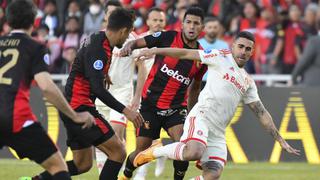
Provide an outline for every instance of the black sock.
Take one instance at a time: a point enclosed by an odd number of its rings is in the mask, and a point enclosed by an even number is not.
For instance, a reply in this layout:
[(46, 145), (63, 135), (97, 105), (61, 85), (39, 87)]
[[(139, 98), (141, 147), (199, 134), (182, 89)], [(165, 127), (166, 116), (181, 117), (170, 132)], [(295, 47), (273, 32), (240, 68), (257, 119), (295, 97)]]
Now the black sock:
[(71, 180), (71, 178), (68, 172), (66, 171), (61, 171), (57, 173), (52, 176), (52, 180)]
[(116, 180), (118, 179), (118, 175), (120, 170), (122, 166), (122, 163), (110, 160), (109, 158), (104, 165), (100, 174), (99, 179), (102, 180), (107, 180), (105, 179), (112, 180)]
[(175, 160), (173, 161), (174, 171), (174, 180), (182, 180), (184, 177), (189, 165), (189, 161), (179, 161)]
[(37, 179), (42, 180), (52, 180), (52, 175), (47, 171), (45, 171), (43, 172), (37, 176), (32, 178), (35, 180), (39, 180)]
[(79, 174), (78, 169), (75, 164), (73, 160), (69, 161), (66, 162), (70, 175), (72, 176), (77, 175)]
[(131, 162), (129, 158), (131, 156), (128, 156), (126, 163), (125, 169), (123, 174), (127, 177), (130, 178), (132, 177), (133, 173), (133, 172), (136, 168), (136, 166), (135, 168), (132, 162)]

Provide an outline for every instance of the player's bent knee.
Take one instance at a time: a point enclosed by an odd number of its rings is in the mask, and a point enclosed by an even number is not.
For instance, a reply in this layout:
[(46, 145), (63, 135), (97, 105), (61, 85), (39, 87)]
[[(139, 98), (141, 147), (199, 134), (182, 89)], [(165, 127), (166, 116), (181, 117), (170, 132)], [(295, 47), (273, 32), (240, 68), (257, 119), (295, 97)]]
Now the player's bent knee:
[(189, 144), (189, 141), (186, 145), (185, 149), (184, 150), (184, 160), (189, 160), (187, 161), (194, 160), (200, 160), (205, 151), (205, 147), (206, 148), (204, 145), (197, 142), (190, 142)]
[(223, 166), (219, 163), (215, 161), (210, 161), (208, 162), (204, 162), (206, 163), (202, 164), (203, 172), (203, 176), (205, 180), (218, 180), (220, 177), (223, 170)]
[(80, 174), (83, 173), (88, 172), (92, 167), (92, 162), (84, 162), (82, 163), (77, 165), (78, 171)]

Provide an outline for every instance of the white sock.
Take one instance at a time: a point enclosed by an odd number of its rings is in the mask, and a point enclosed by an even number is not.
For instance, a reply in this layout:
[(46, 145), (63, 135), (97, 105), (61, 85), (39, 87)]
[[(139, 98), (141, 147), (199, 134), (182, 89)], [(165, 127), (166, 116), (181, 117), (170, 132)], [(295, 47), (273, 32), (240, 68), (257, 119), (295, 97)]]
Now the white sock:
[(167, 157), (174, 160), (183, 160), (183, 150), (185, 146), (185, 144), (181, 142), (177, 142), (170, 144), (157, 148), (154, 149), (153, 155), (157, 158), (163, 156)]
[(101, 151), (97, 148), (95, 148), (96, 159), (98, 171), (99, 171), (99, 175), (101, 173), (102, 169), (103, 168), (106, 161), (108, 157), (107, 156), (104, 152)]
[(197, 176), (189, 180), (204, 180), (203, 176), (202, 175), (198, 175), (200, 176)]

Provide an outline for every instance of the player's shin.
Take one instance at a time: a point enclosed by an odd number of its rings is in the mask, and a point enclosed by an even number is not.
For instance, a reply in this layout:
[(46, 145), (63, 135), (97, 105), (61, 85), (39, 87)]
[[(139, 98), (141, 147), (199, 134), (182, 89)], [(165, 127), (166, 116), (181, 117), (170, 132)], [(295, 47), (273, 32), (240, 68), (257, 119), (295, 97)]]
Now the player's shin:
[(162, 156), (164, 156), (174, 160), (178, 160), (182, 161), (184, 159), (183, 156), (183, 151), (186, 145), (184, 143), (180, 142), (177, 142), (170, 144), (160, 147), (154, 149), (153, 154), (156, 158), (158, 158)]
[(183, 180), (184, 177), (189, 165), (189, 161), (179, 161), (175, 160), (173, 161), (174, 171), (174, 180)]
[(126, 164), (124, 172), (123, 171), (124, 176), (128, 177), (126, 178), (131, 178), (133, 174), (133, 171), (137, 168), (135, 167), (134, 167), (133, 163), (130, 159), (130, 155), (129, 155), (126, 161)]
[(72, 176), (80, 174), (79, 173), (79, 171), (73, 160), (69, 161), (66, 162), (70, 175)]
[(118, 175), (122, 165), (122, 163), (110, 160), (109, 158), (104, 165), (100, 174), (99, 179), (102, 180), (110, 179), (111, 180), (116, 180), (118, 179)]

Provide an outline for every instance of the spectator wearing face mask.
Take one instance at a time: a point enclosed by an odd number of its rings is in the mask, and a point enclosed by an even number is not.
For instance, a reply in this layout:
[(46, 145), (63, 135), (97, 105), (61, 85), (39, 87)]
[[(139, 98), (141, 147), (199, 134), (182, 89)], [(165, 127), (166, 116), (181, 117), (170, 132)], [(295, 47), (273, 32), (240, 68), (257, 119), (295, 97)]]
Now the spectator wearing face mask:
[(104, 13), (103, 9), (101, 5), (98, 0), (94, 0), (90, 3), (89, 7), (89, 11), (85, 14), (84, 19), (84, 23), (83, 32), (85, 35), (89, 35), (97, 31), (99, 31), (104, 18)]

